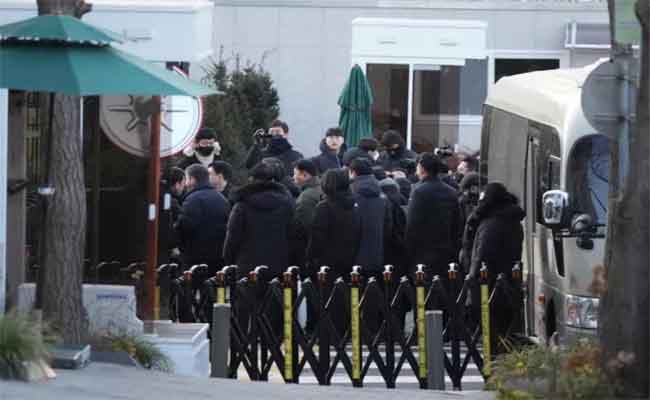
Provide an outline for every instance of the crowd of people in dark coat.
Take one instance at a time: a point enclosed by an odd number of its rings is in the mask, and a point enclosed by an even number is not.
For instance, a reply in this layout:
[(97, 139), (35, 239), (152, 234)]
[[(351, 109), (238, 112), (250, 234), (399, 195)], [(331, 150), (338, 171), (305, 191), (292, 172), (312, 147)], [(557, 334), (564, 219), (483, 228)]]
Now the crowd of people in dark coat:
[(319, 145), (320, 155), (306, 159), (290, 145), (288, 124), (275, 120), (268, 131), (259, 131), (254, 134), (255, 143), (247, 155), (248, 182), (237, 188), (232, 183), (233, 167), (221, 157), (216, 132), (208, 128), (201, 129), (192, 148), (170, 174), (175, 234), (174, 251), (188, 268), (196, 264), (207, 264), (212, 273), (226, 265), (236, 265), (242, 277), (260, 265), (268, 266), (269, 278), (278, 276), (291, 265), (300, 266), (302, 276), (315, 276), (321, 266), (328, 266), (333, 276), (348, 279), (353, 266), (360, 265), (365, 276), (380, 277), (386, 264), (393, 265), (396, 279), (403, 276), (411, 277), (417, 265), (422, 264), (429, 276), (438, 275), (445, 276), (450, 263), (461, 263), (460, 273), (476, 277), (482, 265), (487, 265), (492, 276), (510, 269), (521, 258), (523, 235), (521, 223), (524, 213), (517, 198), (498, 182), (489, 183), (477, 172), (479, 163), (475, 156), (460, 157), (446, 148), (419, 155), (408, 149), (401, 134), (394, 131), (386, 131), (379, 141), (373, 138), (364, 138), (354, 148), (346, 149), (343, 132), (338, 128), (328, 129)]

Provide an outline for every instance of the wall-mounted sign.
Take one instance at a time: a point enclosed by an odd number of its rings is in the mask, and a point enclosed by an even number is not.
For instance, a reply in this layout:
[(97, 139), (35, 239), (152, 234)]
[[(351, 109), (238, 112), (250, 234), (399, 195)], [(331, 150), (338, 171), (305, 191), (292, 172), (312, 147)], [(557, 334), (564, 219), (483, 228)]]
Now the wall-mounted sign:
[[(134, 156), (148, 157), (150, 142), (150, 121), (151, 111), (147, 104), (151, 97), (135, 96), (102, 96), (100, 102), (100, 121), (101, 127), (112, 143)], [(166, 157), (178, 153), (191, 144), (201, 124), (203, 112), (202, 102), (200, 98), (187, 96), (166, 96), (161, 99), (162, 104), (160, 150), (160, 157)], [(186, 75), (180, 70), (175, 68), (174, 71), (184, 76)]]

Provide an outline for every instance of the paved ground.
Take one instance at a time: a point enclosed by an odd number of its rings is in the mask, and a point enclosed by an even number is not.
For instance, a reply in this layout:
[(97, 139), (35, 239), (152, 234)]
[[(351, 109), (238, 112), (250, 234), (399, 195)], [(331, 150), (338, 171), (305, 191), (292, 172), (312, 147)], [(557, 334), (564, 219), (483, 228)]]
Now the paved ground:
[(407, 398), (411, 400), (442, 400), (451, 399), (494, 400), (493, 394), (479, 391), (469, 392), (439, 392), (415, 390), (392, 390), (368, 388), (358, 389), (337, 386), (327, 387), (308, 385), (287, 385), (283, 384), (242, 382), (227, 380), (173, 376), (109, 364), (94, 363), (82, 371), (69, 371), (57, 370), (58, 377), (50, 382), (30, 384), (0, 381), (0, 400), (90, 400), (137, 400), (156, 399), (173, 400), (224, 399), (253, 400), (268, 399), (315, 400), (337, 398), (347, 398), (357, 400), (370, 400)]

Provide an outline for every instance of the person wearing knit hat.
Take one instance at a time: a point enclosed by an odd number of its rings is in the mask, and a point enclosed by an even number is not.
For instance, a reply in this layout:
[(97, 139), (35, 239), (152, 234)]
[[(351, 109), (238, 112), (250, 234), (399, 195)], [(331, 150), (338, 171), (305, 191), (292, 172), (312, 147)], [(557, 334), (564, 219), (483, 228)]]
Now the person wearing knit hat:
[(183, 150), (183, 157), (176, 167), (178, 167), (184, 170), (189, 166), (195, 164), (201, 164), (206, 168), (215, 161), (220, 160), (221, 147), (217, 139), (217, 135), (215, 130), (208, 127), (200, 129), (195, 137), (192, 145)]

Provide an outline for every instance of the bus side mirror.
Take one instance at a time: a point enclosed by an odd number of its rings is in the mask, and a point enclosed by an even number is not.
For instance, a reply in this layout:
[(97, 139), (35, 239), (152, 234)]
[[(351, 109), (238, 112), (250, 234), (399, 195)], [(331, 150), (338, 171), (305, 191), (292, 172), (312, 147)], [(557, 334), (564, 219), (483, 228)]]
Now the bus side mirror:
[(542, 198), (543, 210), (543, 219), (546, 224), (552, 226), (561, 226), (566, 220), (566, 213), (568, 212), (569, 196), (566, 192), (558, 190), (552, 190), (544, 193)]

